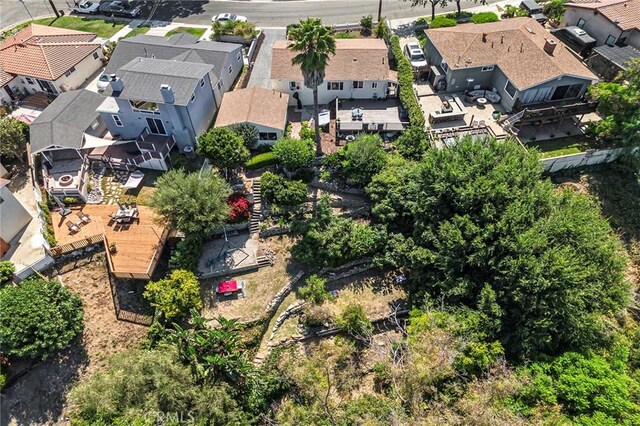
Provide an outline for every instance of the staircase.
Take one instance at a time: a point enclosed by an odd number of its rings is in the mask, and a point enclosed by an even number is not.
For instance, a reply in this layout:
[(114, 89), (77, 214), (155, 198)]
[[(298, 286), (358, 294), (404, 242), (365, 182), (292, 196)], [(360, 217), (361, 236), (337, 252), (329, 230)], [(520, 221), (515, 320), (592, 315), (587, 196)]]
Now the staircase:
[[(254, 200), (253, 208), (252, 209), (249, 227), (249, 231), (251, 235), (259, 232), (259, 228), (261, 216), (261, 184), (259, 178), (254, 178), (252, 184), (252, 192)], [(260, 265), (260, 258), (257, 259)]]
[(506, 132), (514, 134), (515, 125), (523, 116), (527, 110), (526, 111), (526, 108), (514, 115), (509, 116), (503, 121), (501, 123)]
[(273, 266), (273, 262), (269, 257), (265, 256), (258, 256), (256, 259), (257, 263), (259, 268), (261, 268), (269, 266)]

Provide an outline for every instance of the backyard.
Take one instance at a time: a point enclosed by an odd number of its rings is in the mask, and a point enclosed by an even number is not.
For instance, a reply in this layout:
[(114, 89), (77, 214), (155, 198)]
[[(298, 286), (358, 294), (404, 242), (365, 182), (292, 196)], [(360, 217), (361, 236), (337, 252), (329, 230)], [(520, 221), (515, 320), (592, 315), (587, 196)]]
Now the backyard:
[(64, 16), (59, 18), (43, 18), (32, 21), (32, 23), (62, 28), (93, 33), (102, 38), (109, 38), (124, 27), (126, 23), (118, 22), (112, 22), (111, 20), (90, 18), (68, 16)]
[(585, 135), (574, 135), (576, 136), (571, 136), (535, 142), (529, 142), (524, 145), (528, 148), (536, 148), (540, 153), (542, 158), (548, 158), (565, 155), (581, 153), (588, 149), (598, 147), (595, 140), (592, 139)]

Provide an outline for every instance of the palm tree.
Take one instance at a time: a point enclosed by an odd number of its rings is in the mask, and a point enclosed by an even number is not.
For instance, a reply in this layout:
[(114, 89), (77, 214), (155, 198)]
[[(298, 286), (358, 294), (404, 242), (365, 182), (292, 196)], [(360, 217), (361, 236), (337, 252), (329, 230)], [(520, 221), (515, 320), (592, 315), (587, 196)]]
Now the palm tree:
[(320, 134), (318, 118), (319, 114), (318, 97), (318, 87), (323, 83), (325, 75), (325, 68), (329, 60), (329, 54), (335, 54), (335, 39), (329, 27), (323, 26), (320, 18), (308, 18), (305, 20), (301, 20), (300, 25), (291, 29), (288, 35), (292, 41), (288, 48), (295, 52), (299, 52), (292, 60), (292, 64), (300, 66), (304, 79), (304, 85), (313, 90), (314, 112), (315, 139), (319, 151), (320, 149)]

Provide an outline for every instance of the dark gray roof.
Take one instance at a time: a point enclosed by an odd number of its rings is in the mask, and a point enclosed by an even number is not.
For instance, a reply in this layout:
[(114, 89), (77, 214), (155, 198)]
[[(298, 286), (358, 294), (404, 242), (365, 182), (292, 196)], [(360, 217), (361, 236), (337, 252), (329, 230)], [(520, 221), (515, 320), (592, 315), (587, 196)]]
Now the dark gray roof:
[(607, 59), (611, 62), (618, 66), (622, 70), (626, 69), (625, 63), (632, 59), (640, 58), (640, 51), (631, 46), (614, 46), (605, 45), (594, 48), (594, 51), (601, 56)]
[(103, 93), (107, 96), (116, 96), (124, 99), (164, 103), (160, 89), (161, 85), (168, 84), (173, 89), (176, 105), (187, 105), (193, 93), (200, 81), (212, 69), (213, 65), (168, 60), (145, 58), (135, 58), (127, 64), (119, 69), (118, 74), (124, 85), (124, 89), (118, 94), (114, 94), (110, 85)]
[(36, 153), (52, 146), (58, 146), (81, 149), (83, 141), (83, 132), (98, 118), (99, 113), (95, 111), (104, 100), (104, 96), (87, 90), (76, 90), (60, 94), (30, 125), (30, 138), (31, 152)]
[[(191, 58), (198, 63), (207, 63), (213, 65), (218, 75), (229, 53), (243, 47), (239, 44), (209, 41), (198, 41), (196, 37), (190, 34), (183, 33), (174, 35), (168, 38), (160, 36), (141, 35), (125, 39), (119, 41), (105, 70), (105, 74), (117, 73), (120, 68), (135, 58), (142, 57), (161, 59), (173, 59), (187, 61), (183, 58), (196, 51), (198, 53)], [(181, 59), (177, 59), (180, 55)]]

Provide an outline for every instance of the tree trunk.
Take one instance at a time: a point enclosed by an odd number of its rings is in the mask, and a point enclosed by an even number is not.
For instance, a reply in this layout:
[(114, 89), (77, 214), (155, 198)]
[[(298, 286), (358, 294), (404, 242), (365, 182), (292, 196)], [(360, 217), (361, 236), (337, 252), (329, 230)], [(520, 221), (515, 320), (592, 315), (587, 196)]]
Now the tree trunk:
[(461, 0), (456, 0), (457, 12), (457, 18), (460, 18), (461, 12)]
[(431, 10), (432, 12), (431, 17), (433, 21), (435, 18), (435, 12), (436, 2), (435, 4), (432, 0), (431, 5)]
[(313, 89), (314, 113), (315, 140), (317, 145), (317, 152), (320, 153), (322, 152), (321, 143), (320, 133), (319, 120), (319, 116), (318, 93), (318, 85), (316, 84)]

